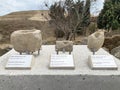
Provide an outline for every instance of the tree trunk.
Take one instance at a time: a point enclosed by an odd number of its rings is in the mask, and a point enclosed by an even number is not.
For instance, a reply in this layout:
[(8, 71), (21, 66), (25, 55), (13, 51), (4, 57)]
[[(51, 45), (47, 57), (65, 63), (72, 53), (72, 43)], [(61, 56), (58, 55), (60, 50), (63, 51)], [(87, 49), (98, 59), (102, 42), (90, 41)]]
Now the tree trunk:
[(72, 32), (69, 38), (69, 40), (73, 40), (71, 39), (75, 40), (75, 33), (76, 35), (75, 31), (73, 34)]
[(75, 39), (75, 35), (76, 33), (74, 31), (74, 41)]
[(70, 36), (70, 32), (69, 31), (66, 35), (66, 40), (69, 40)]

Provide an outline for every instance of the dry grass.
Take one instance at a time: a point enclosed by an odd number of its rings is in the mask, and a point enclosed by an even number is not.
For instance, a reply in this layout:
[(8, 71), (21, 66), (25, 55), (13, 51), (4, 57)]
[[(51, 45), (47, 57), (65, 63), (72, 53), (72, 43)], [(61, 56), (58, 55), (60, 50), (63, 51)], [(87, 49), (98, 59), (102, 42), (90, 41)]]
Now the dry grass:
[[(54, 33), (54, 29), (55, 31), (54, 27), (53, 27), (50, 25), (49, 25), (48, 21), (42, 19), (42, 20), (43, 21), (39, 20), (39, 17), (38, 15), (40, 15), (40, 19), (42, 17), (41, 14), (44, 13), (42, 14), (47, 14), (48, 12), (49, 11), (44, 11), (44, 10), (42, 11), (28, 11), (16, 12), (6, 15), (2, 17), (0, 17), (0, 36), (3, 36), (1, 37), (3, 38), (0, 37), (0, 43), (9, 43), (10, 41), (10, 36), (13, 31), (19, 30), (23, 30), (27, 29), (28, 30), (33, 29), (37, 29), (41, 30), (43, 38), (43, 40), (45, 40), (50, 37), (54, 37), (55, 36)], [(30, 18), (32, 18), (36, 16), (37, 15), (36, 19), (37, 17), (38, 19), (38, 20), (33, 20), (35, 19), (31, 20)]]

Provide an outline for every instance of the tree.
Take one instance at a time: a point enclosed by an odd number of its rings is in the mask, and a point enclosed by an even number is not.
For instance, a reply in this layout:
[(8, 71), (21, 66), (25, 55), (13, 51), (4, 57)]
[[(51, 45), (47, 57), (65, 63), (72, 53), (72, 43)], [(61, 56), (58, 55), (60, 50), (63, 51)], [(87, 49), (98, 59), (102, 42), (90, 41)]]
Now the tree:
[(98, 27), (98, 28), (102, 28), (110, 30), (110, 29), (115, 30), (120, 28), (120, 0), (110, 0), (112, 1), (105, 2), (104, 7), (100, 14), (98, 18), (98, 23), (97, 21)]
[(51, 17), (51, 19), (50, 23), (54, 24), (55, 28), (56, 26), (56, 31), (61, 31), (63, 33), (66, 40), (70, 40), (74, 37), (75, 40), (75, 35), (78, 30), (83, 30), (83, 28), (88, 26), (90, 22), (90, 0), (86, 0), (86, 4), (84, 1), (79, 0), (75, 2), (74, 0), (65, 0), (65, 2), (59, 1), (61, 2), (55, 2), (52, 6), (51, 4), (49, 16)]

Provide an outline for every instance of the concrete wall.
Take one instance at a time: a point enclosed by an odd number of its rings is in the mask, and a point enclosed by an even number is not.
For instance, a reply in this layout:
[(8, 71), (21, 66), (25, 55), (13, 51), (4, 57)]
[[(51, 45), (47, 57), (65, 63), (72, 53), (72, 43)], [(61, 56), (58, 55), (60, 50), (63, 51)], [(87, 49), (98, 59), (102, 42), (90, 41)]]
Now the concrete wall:
[(32, 75), (28, 75), (26, 76), (0, 76), (0, 90), (120, 90), (120, 76), (98, 76), (82, 75), (71, 76), (67, 75), (63, 76), (59, 75), (51, 76), (53, 75), (41, 76), (37, 75), (33, 76)]

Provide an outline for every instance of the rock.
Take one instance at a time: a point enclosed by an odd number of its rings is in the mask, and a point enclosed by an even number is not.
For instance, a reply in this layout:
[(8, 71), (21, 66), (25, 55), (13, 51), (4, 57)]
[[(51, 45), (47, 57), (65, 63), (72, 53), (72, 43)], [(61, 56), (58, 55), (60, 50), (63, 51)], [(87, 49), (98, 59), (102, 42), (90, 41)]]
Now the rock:
[(60, 51), (66, 52), (65, 51), (69, 52), (70, 55), (73, 50), (73, 42), (71, 41), (56, 41), (55, 49), (56, 49), (58, 55), (59, 50)]
[(93, 52), (95, 52), (99, 50), (102, 46), (104, 42), (104, 31), (103, 30), (99, 30), (89, 36), (88, 39), (88, 43), (87, 44), (89, 49)]
[(104, 43), (104, 45), (103, 46), (109, 49), (110, 52), (113, 48), (114, 48), (119, 46), (120, 44), (120, 35), (114, 35), (111, 37), (106, 37)]
[(11, 35), (11, 43), (16, 51), (20, 52), (20, 54), (24, 52), (26, 52), (30, 53), (31, 52), (32, 53), (36, 51), (38, 51), (38, 54), (42, 44), (42, 39), (41, 32), (42, 31), (34, 29), (32, 30), (22, 30), (14, 31)]
[(120, 46), (117, 47), (111, 50), (111, 54), (120, 59)]

